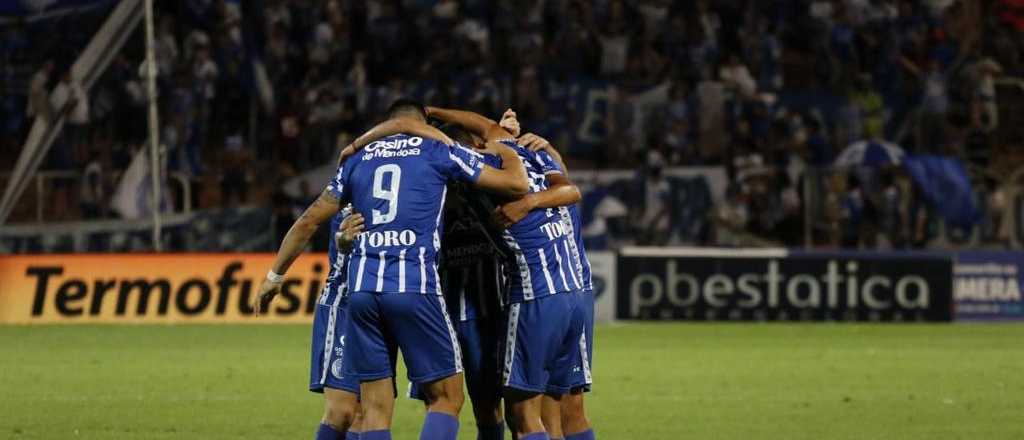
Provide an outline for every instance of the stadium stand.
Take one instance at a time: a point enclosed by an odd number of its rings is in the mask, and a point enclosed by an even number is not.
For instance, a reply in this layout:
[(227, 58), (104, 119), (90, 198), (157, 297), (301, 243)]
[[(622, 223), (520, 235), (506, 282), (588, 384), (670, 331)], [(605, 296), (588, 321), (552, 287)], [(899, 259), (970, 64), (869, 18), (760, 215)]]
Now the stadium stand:
[[(1022, 133), (1018, 110), (1024, 100), (1020, 2), (1007, 0), (837, 1), (504, 0), (252, 1), (192, 0), (159, 3), (157, 41), (161, 127), (177, 214), (209, 218), (252, 209), (272, 212), (272, 236), (257, 250), (269, 250), (281, 230), (316, 193), (316, 170), (333, 161), (338, 148), (362, 130), (396, 97), (410, 95), (440, 106), (465, 108), (496, 116), (508, 106), (517, 110), (524, 126), (564, 149), (574, 169), (594, 170), (585, 181), (588, 236), (596, 248), (640, 244), (836, 246), (897, 248), (1019, 244), (1024, 225), (1017, 211)], [(89, 93), (78, 91), (65, 75), (73, 54), (84, 46), (115, 2), (106, 1), (69, 15), (0, 19), (2, 72), (0, 152), (16, 158), (33, 116), (68, 110), (74, 117), (8, 223), (61, 222), (72, 230), (98, 231), (82, 222), (119, 216), (108, 207), (119, 182), (145, 138), (145, 92), (138, 72), (143, 52), (141, 30)], [(860, 140), (867, 145), (893, 144), (908, 155), (940, 154), (966, 164), (982, 216), (978, 226), (962, 230), (947, 225), (911, 175), (889, 163), (833, 168), (838, 153)], [(5, 252), (52, 252), (67, 248), (69, 239), (9, 230), (0, 236)], [(223, 243), (168, 238), (170, 250), (219, 250)], [(63, 88), (78, 97), (69, 108), (56, 108), (52, 91)], [(98, 243), (89, 251), (117, 250)], [(115, 221), (108, 234), (124, 233)]]

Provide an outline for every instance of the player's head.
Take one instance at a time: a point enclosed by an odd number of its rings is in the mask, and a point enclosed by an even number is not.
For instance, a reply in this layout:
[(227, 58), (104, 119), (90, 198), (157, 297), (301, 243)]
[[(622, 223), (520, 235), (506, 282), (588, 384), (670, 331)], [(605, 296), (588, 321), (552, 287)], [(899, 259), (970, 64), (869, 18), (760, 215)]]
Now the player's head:
[(426, 122), (426, 113), (423, 105), (416, 101), (405, 98), (400, 98), (390, 105), (386, 113), (386, 119), (403, 118), (411, 118)]
[(478, 149), (483, 147), (483, 139), (475, 135), (459, 125), (450, 123), (448, 123), (441, 126), (439, 129), (453, 140), (463, 145)]

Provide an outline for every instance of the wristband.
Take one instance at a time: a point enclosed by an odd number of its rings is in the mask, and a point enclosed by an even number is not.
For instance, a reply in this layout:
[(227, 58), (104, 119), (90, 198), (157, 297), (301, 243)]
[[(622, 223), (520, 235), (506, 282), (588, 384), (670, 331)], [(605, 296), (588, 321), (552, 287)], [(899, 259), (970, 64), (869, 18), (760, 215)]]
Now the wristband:
[(270, 282), (276, 284), (281, 284), (284, 280), (284, 275), (277, 274), (272, 269), (267, 272), (266, 279)]

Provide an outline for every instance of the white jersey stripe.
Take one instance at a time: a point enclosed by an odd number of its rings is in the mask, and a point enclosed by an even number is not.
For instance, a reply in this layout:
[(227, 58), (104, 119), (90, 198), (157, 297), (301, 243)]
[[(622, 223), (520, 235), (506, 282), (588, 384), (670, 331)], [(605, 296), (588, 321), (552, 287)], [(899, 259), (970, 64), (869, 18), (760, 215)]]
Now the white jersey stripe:
[(508, 319), (506, 339), (506, 352), (504, 358), (503, 378), (502, 383), (506, 386), (510, 385), (510, 380), (513, 366), (515, 361), (514, 357), (516, 352), (516, 343), (518, 320), (520, 309), (520, 303), (514, 303), (510, 305)]
[(573, 255), (569, 248), (569, 242), (573, 240), (571, 238), (567, 238), (563, 243), (566, 253), (566, 254), (570, 259), (571, 266), (570, 274), (573, 281), (577, 289), (582, 289), (582, 286), (578, 277), (582, 277), (579, 266), (576, 264), (571, 264), (579, 261), (578, 254)]
[(354, 291), (362, 291), (362, 282), (366, 259), (365, 243), (365, 239), (366, 235), (364, 234), (360, 236), (360, 247), (359, 251), (360, 257), (360, 261), (358, 267), (355, 286)]
[(443, 291), (439, 274), (436, 264), (432, 266), (432, 268), (436, 285), (436, 294), (439, 296), (443, 295)]
[(572, 259), (572, 263), (574, 267), (573, 274), (574, 281), (578, 289), (582, 289), (584, 281), (583, 278), (583, 267), (582, 254), (579, 249), (580, 244), (575, 241), (575, 230), (571, 215), (567, 207), (560, 207), (559, 210), (563, 224), (567, 232), (565, 244), (566, 249)]
[(584, 331), (580, 339), (579, 347), (581, 354), (582, 367), (586, 384), (590, 385), (593, 383), (590, 365), (590, 361), (588, 357), (588, 346), (591, 342), (586, 339), (586, 332)]
[(522, 250), (515, 239), (507, 230), (503, 235), (506, 243), (513, 252), (516, 260), (522, 285), (524, 300), (530, 300), (534, 299), (534, 295), (529, 265)]
[[(462, 267), (462, 274), (459, 292), (460, 318), (460, 322), (468, 320), (467, 313), (467, 302), (466, 298), (467, 290), (466, 286), (467, 282), (470, 278), (468, 267)], [(449, 270), (448, 274), (452, 273)]]
[(420, 280), (420, 293), (426, 294), (426, 283), (427, 279), (426, 275), (425, 262), (425, 247), (419, 247), (419, 258)]
[(464, 371), (462, 359), (461, 347), (458, 341), (458, 337), (447, 310), (447, 306), (443, 295), (439, 295), (437, 296), (442, 314), (444, 318), (449, 334), (453, 349), (455, 359), (456, 373), (461, 373)]
[[(554, 248), (554, 252), (560, 278), (566, 291), (572, 290), (569, 285), (565, 276), (565, 272), (563, 268), (563, 261), (559, 250), (556, 245)], [(572, 270), (569, 274), (571, 275)], [(568, 259), (568, 253), (567, 256)]]
[(386, 258), (387, 251), (385, 249), (379, 253), (379, 260), (377, 274), (376, 292), (383, 292), (384, 282), (384, 273), (387, 265)]
[(538, 251), (540, 262), (546, 282), (549, 294), (555, 292), (554, 284), (550, 273), (547, 266), (547, 259), (543, 248), (539, 248)]
[[(435, 227), (433, 237), (433, 241), (435, 254), (440, 251), (441, 243), (440, 233), (442, 217), (447, 194), (447, 187), (443, 188), (438, 213), (435, 220)], [(436, 287), (436, 295), (443, 295), (440, 277), (435, 263), (432, 266)]]
[(466, 174), (473, 175), (475, 170), (467, 164), (460, 158), (454, 154), (450, 154), (450, 159), (460, 166), (460, 167)]
[(401, 293), (405, 292), (405, 259), (406, 249), (402, 249), (399, 254), (398, 259), (399, 269), (398, 292)]
[(321, 386), (325, 384), (327, 372), (330, 368), (330, 360), (333, 350), (335, 330), (338, 310), (342, 295), (340, 293), (334, 297), (334, 301), (329, 312), (327, 327), (325, 331), (324, 350), (322, 361), (322, 370), (319, 382)]

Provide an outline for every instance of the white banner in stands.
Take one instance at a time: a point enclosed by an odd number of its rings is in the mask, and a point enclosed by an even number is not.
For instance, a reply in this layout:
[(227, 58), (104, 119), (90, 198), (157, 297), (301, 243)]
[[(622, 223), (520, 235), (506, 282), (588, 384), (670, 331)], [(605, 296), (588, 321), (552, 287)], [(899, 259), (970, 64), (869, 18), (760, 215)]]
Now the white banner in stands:
[(587, 252), (587, 257), (591, 264), (594, 287), (594, 293), (596, 297), (595, 322), (610, 322), (615, 319), (617, 298), (616, 292), (617, 280), (617, 257), (614, 252), (606, 251)]

